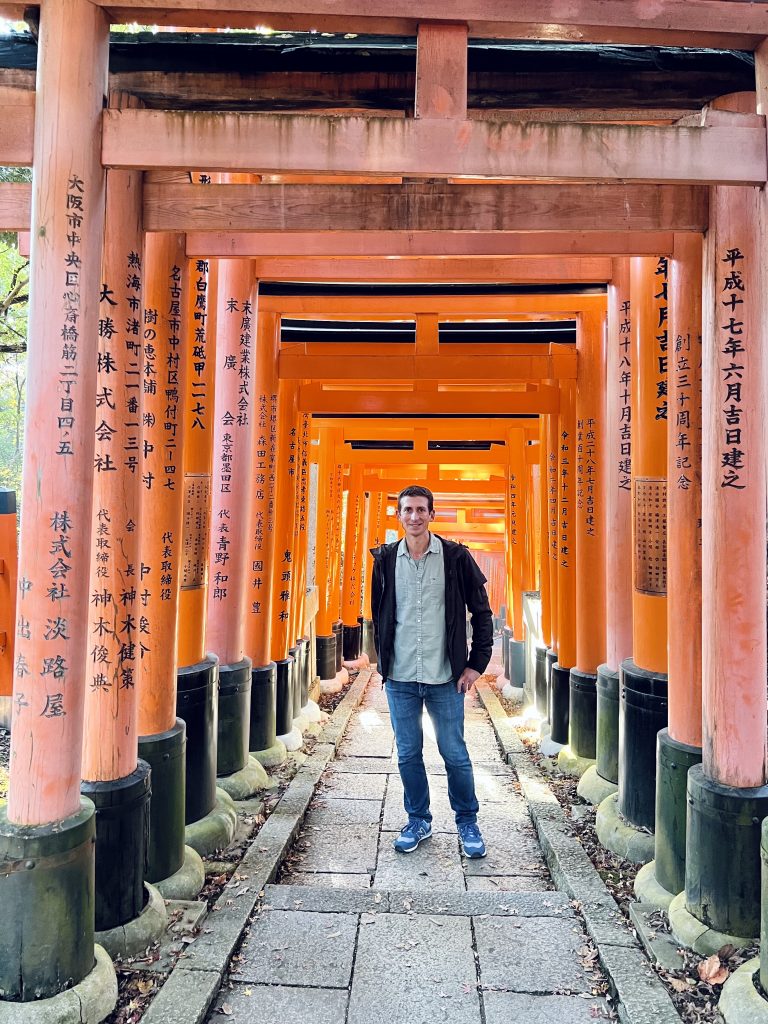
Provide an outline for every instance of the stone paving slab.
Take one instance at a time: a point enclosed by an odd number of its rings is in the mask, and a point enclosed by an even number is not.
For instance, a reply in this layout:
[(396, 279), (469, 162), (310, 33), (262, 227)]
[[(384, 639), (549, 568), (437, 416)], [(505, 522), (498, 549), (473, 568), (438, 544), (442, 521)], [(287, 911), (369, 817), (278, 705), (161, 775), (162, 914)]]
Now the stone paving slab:
[(370, 889), (373, 875), (365, 873), (317, 872), (313, 873), (305, 872), (297, 872), (284, 875), (281, 880), (281, 885), (292, 886), (321, 886), (335, 890), (342, 889)]
[[(444, 775), (428, 777), (430, 793), (430, 808), (433, 816), (432, 827), (434, 832), (456, 832), (455, 820), (448, 796), (447, 779)], [(399, 777), (393, 777), (388, 784), (381, 829), (388, 831), (399, 831), (406, 823), (407, 817), (403, 804), (404, 793), (402, 783)]]
[(475, 937), (480, 966), (480, 975), (483, 986), (502, 987), (508, 991), (544, 993), (590, 992), (592, 985), (579, 961), (578, 951), (586, 939), (579, 925), (572, 920), (529, 918), (474, 917)]
[(232, 974), (234, 980), (277, 985), (316, 986), (346, 988), (351, 978), (358, 919), (356, 914), (320, 914), (291, 910), (264, 910), (252, 924), (250, 931), (241, 948), (237, 963), (233, 961)]
[(296, 870), (353, 873), (372, 873), (376, 870), (379, 835), (378, 825), (356, 825), (345, 828), (343, 838), (338, 828), (332, 827), (307, 830), (301, 833), (301, 839), (306, 845), (306, 849), (293, 848), (297, 858), (294, 863)]
[(387, 775), (392, 774), (398, 774), (397, 763), (390, 758), (360, 757), (341, 759), (333, 763), (333, 767), (330, 774), (341, 773), (371, 773)]
[(391, 759), (394, 745), (394, 738), (389, 725), (380, 725), (366, 729), (359, 728), (341, 742), (338, 752), (339, 757), (380, 757), (386, 759)]
[(332, 825), (346, 826), (353, 825), (378, 825), (381, 817), (382, 800), (354, 799), (339, 799), (324, 795), (315, 796), (304, 822), (304, 832), (318, 827), (325, 828)]
[(585, 999), (578, 996), (553, 995), (484, 991), (483, 997), (485, 1024), (512, 1024), (517, 1022), (534, 1021), (538, 1024), (594, 1024), (595, 1019), (608, 1018), (606, 1000), (595, 998)]
[(554, 888), (546, 872), (547, 877), (531, 875), (470, 876), (465, 879), (468, 892), (507, 892), (518, 893), (536, 891), (550, 891)]
[(388, 894), (390, 912), (395, 913), (405, 911), (409, 913), (487, 917), (526, 917), (539, 919), (550, 918), (575, 922), (575, 913), (565, 894), (555, 892), (539, 893), (473, 893), (444, 889), (427, 890), (402, 891), (390, 890)]
[(517, 827), (511, 824), (506, 826), (495, 821), (487, 822), (482, 820), (481, 825), (487, 849), (487, 857), (480, 859), (467, 860), (465, 867), (467, 876), (525, 874), (540, 875), (545, 863), (541, 848), (532, 829)]
[(443, 918), (393, 914), (377, 916), (371, 924), (360, 928), (355, 969), (346, 1024), (425, 1024), (438, 1021), (442, 1024), (481, 1024), (470, 923), (467, 918), (447, 917)]
[[(348, 999), (348, 991), (331, 989), (260, 985), (243, 983), (234, 983), (222, 990), (217, 1000), (213, 1019), (217, 1021), (231, 1021), (235, 1024), (306, 1024), (310, 1015), (313, 1024), (340, 1024), (344, 1021)], [(222, 1007), (226, 1007), (229, 1012), (225, 1013)]]
[(435, 833), (414, 851), (408, 854), (397, 853), (392, 846), (397, 832), (382, 832), (379, 845), (378, 863), (373, 884), (374, 889), (411, 889), (452, 888), (464, 891), (464, 875), (459, 854), (457, 837), (451, 834)]
[(333, 891), (310, 884), (303, 886), (286, 886), (281, 884), (265, 886), (264, 894), (265, 907), (274, 910), (299, 910), (310, 913), (349, 913), (378, 912), (388, 909), (388, 897), (380, 891), (364, 890), (357, 891), (351, 890)]
[(388, 775), (382, 774), (340, 772), (329, 768), (324, 775), (316, 794), (322, 798), (377, 800), (383, 801), (387, 787)]

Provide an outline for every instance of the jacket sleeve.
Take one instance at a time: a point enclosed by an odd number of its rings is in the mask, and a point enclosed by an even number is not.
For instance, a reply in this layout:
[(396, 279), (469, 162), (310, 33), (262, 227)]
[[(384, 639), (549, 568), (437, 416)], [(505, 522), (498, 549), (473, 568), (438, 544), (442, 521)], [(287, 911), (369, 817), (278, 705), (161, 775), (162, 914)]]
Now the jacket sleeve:
[(493, 618), (485, 585), (486, 579), (469, 552), (464, 550), (464, 591), (467, 608), (470, 614), (472, 629), (472, 641), (466, 666), (482, 674), (490, 662), (493, 646)]
[(371, 604), (374, 635), (374, 643), (377, 653), (380, 649), (379, 644), (379, 612), (382, 590), (382, 570), (381, 559), (374, 556), (371, 583)]

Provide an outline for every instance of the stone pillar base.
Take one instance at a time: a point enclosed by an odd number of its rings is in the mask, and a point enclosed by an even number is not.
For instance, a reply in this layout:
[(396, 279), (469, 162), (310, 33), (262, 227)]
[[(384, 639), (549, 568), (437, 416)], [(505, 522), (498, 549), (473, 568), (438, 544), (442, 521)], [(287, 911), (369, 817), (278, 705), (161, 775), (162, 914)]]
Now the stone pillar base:
[(0, 729), (8, 730), (9, 732), (11, 723), (12, 699), (10, 696), (0, 696)]
[(310, 699), (307, 702), (302, 709), (302, 716), (303, 714), (309, 723), (317, 723), (321, 722), (323, 713), (316, 702)]
[(741, 966), (728, 978), (723, 987), (717, 1008), (727, 1024), (768, 1024), (768, 1000), (763, 997), (756, 985), (760, 964), (760, 958), (753, 958)]
[(269, 747), (262, 750), (251, 751), (249, 755), (267, 769), (277, 767), (283, 764), (287, 758), (287, 751), (284, 743), (277, 738), (274, 743)]
[(597, 806), (607, 797), (617, 792), (617, 785), (602, 777), (597, 770), (597, 765), (593, 764), (588, 767), (581, 777), (577, 789), (577, 794), (585, 801)]
[(675, 938), (680, 944), (704, 956), (711, 956), (727, 943), (739, 949), (753, 944), (757, 941), (758, 936), (738, 936), (720, 932), (703, 923), (686, 908), (686, 892), (682, 892), (674, 897), (670, 904), (668, 911), (670, 927)]
[(617, 803), (618, 793), (606, 797), (598, 807), (595, 826), (598, 837), (602, 845), (618, 856), (635, 863), (643, 864), (653, 860), (655, 848), (655, 838), (653, 834), (640, 830), (626, 822), (619, 814)]
[(115, 969), (107, 952), (99, 945), (94, 946), (94, 967), (78, 984), (54, 996), (29, 1002), (7, 1002), (0, 999), (0, 1024), (99, 1024), (116, 1008), (118, 992)]
[(111, 957), (125, 959), (143, 953), (147, 947), (159, 939), (164, 932), (168, 924), (166, 908), (163, 897), (157, 888), (145, 882), (144, 886), (148, 896), (146, 904), (138, 916), (122, 925), (95, 933), (97, 941), (108, 952)]
[(359, 671), (370, 666), (368, 655), (362, 654), (358, 657), (351, 660), (343, 660), (342, 667), (348, 671)]
[(171, 874), (167, 878), (153, 884), (164, 899), (197, 899), (203, 887), (206, 883), (206, 871), (203, 859), (198, 852), (189, 846), (184, 846), (184, 861), (179, 869)]
[(589, 768), (594, 766), (596, 762), (593, 758), (581, 757), (576, 754), (569, 746), (564, 746), (560, 751), (558, 755), (558, 769), (563, 773), (581, 778)]
[(240, 800), (249, 799), (257, 793), (268, 787), (269, 777), (265, 769), (253, 756), (249, 755), (246, 765), (241, 769), (231, 774), (217, 779), (218, 788), (224, 791), (234, 800)]
[(198, 853), (189, 846), (185, 846), (183, 863), (180, 869), (166, 878), (153, 883), (165, 900), (195, 900), (205, 884), (205, 870), (202, 859)]
[(659, 881), (656, 875), (656, 861), (652, 860), (641, 868), (635, 879), (634, 886), (634, 891), (637, 898), (642, 904), (661, 910), (668, 911), (670, 905), (676, 894), (668, 891)]
[(301, 732), (295, 726), (289, 733), (278, 736), (277, 741), (282, 743), (286, 751), (291, 752), (299, 751), (303, 744), (303, 737)]
[(349, 681), (349, 675), (347, 669), (343, 667), (335, 674), (333, 678), (320, 680), (320, 694), (332, 694), (339, 693)]
[(207, 857), (229, 845), (234, 837), (237, 821), (237, 812), (232, 799), (226, 791), (216, 788), (216, 800), (213, 810), (197, 821), (187, 825), (185, 831), (186, 844), (196, 851), (202, 857)]

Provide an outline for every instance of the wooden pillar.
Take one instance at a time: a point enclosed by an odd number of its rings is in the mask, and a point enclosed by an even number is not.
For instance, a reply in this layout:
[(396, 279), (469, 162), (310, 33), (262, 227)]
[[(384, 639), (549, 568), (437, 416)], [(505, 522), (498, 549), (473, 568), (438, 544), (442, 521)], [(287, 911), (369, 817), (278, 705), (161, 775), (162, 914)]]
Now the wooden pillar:
[(363, 551), (364, 573), (363, 616), (367, 620), (372, 619), (372, 611), (371, 604), (373, 559), (370, 553), (371, 549), (384, 543), (386, 510), (386, 493), (382, 491), (370, 493), (369, 500), (365, 547)]
[[(108, 73), (108, 17), (102, 9), (83, 0), (46, 0), (41, 12), (35, 115), (27, 398), (22, 495), (22, 520), (16, 617), (9, 799), (0, 810), (0, 862), (7, 866), (0, 878), (0, 950), (0, 990), (6, 1000), (24, 1001), (52, 996), (89, 975), (94, 965), (93, 805), (80, 797), (86, 661), (89, 638), (89, 575), (95, 435), (99, 304), (106, 178), (101, 163), (101, 128)], [(55, 892), (56, 900), (37, 898), (36, 893)]]
[(607, 375), (606, 402), (606, 442), (603, 450), (605, 469), (606, 556), (606, 665), (609, 672), (615, 673), (617, 686), (619, 665), (632, 654), (632, 511), (631, 491), (633, 419), (632, 395), (633, 358), (632, 337), (632, 310), (630, 294), (630, 259), (613, 260), (613, 277), (608, 290)]
[(508, 464), (507, 490), (508, 508), (508, 535), (510, 548), (511, 596), (510, 618), (514, 641), (521, 643), (525, 638), (525, 630), (523, 618), (523, 595), (526, 558), (526, 541), (525, 532), (526, 520), (524, 476), (525, 472), (525, 451), (522, 431), (518, 428), (508, 431), (507, 438)]
[(299, 413), (298, 422), (299, 445), (297, 462), (296, 501), (294, 532), (294, 547), (296, 554), (295, 584), (293, 596), (293, 639), (305, 638), (305, 600), (307, 573), (307, 531), (309, 468), (310, 413)]
[(16, 501), (15, 491), (8, 489), (0, 489), (0, 722), (4, 728), (8, 728), (10, 723), (13, 676), (15, 621), (18, 575), (18, 555)]
[(548, 501), (547, 490), (548, 477), (547, 454), (547, 426), (545, 416), (540, 416), (539, 421), (539, 470), (536, 500), (539, 508), (538, 521), (539, 527), (538, 532), (541, 602), (542, 613), (541, 617), (542, 639), (547, 648), (552, 647), (552, 613), (549, 559)]
[(214, 381), (216, 361), (216, 291), (219, 261), (188, 260), (187, 319), (185, 337), (186, 356), (184, 387), (184, 401), (186, 405), (183, 453), (184, 518), (179, 609), (179, 665), (184, 666), (197, 665), (204, 661), (206, 649), (206, 616), (208, 588), (211, 505), (211, 484), (214, 430)]
[(547, 467), (548, 539), (551, 615), (551, 638), (550, 647), (556, 659), (558, 647), (559, 617), (558, 594), (558, 526), (559, 463), (560, 455), (558, 437), (558, 414), (547, 414), (546, 419), (547, 447)]
[(251, 476), (257, 408), (254, 392), (254, 343), (257, 293), (251, 260), (219, 260), (215, 370), (215, 410), (213, 418), (213, 448), (211, 526), (209, 559), (210, 577), (207, 605), (207, 648), (216, 654), (223, 665), (239, 663), (244, 655), (248, 564), (252, 554), (248, 543), (255, 483)]
[(362, 487), (363, 469), (362, 464), (354, 463), (349, 476), (343, 555), (343, 573), (341, 615), (344, 631), (344, 660), (355, 660), (360, 654), (360, 626), (358, 620), (360, 613), (360, 580), (361, 568), (359, 561), (361, 546), (360, 539), (363, 528), (364, 494)]
[(702, 313), (701, 300), (702, 243), (699, 235), (676, 235), (670, 275), (671, 319), (670, 349), (668, 458), (668, 578), (669, 734), (675, 740), (699, 749), (702, 736), (701, 686), (701, 514), (701, 375), (702, 365), (701, 332)]
[(278, 409), (276, 491), (274, 521), (274, 554), (272, 570), (272, 643), (273, 660), (277, 662), (286, 659), (293, 640), (291, 625), (291, 597), (295, 582), (294, 519), (299, 457), (299, 439), (297, 406), (297, 385), (290, 381), (280, 381), (278, 392)]
[(142, 174), (133, 172), (108, 171), (106, 217), (100, 306), (94, 466), (95, 471), (90, 589), (91, 596), (86, 678), (85, 720), (82, 777), (99, 783), (129, 776), (137, 767), (137, 687), (141, 654), (140, 627), (141, 606), (137, 584), (140, 575), (142, 524), (142, 424), (144, 409), (142, 365), (143, 325), (142, 282), (144, 241), (142, 227)]
[(596, 759), (597, 705), (597, 668), (605, 659), (605, 543), (601, 449), (604, 442), (604, 403), (605, 357), (604, 321), (602, 313), (582, 313), (577, 320), (577, 345), (578, 367), (576, 386), (576, 506), (571, 528), (575, 545), (576, 659), (570, 675), (569, 744), (572, 753), (581, 758)]
[(139, 698), (139, 732), (144, 737), (171, 730), (176, 720), (176, 677), (179, 594), (184, 502), (182, 447), (186, 410), (182, 391), (185, 369), (184, 345), (186, 270), (183, 235), (147, 234), (145, 251), (144, 348), (144, 449), (140, 588), (139, 595), (143, 616), (139, 637), (142, 647)]
[(316, 623), (318, 637), (329, 637), (332, 633), (332, 624), (336, 617), (331, 601), (332, 587), (331, 579), (334, 556), (333, 548), (334, 534), (336, 475), (336, 465), (333, 458), (336, 439), (328, 428), (321, 427), (319, 431), (317, 487), (317, 509), (315, 533), (315, 583), (318, 589), (318, 613)]
[(339, 623), (341, 619), (342, 546), (343, 542), (343, 504), (344, 482), (344, 467), (338, 463), (334, 463), (333, 518), (333, 536), (331, 552), (332, 560), (330, 579), (329, 610), (333, 622)]
[(575, 548), (576, 448), (575, 425), (575, 387), (571, 381), (562, 381), (561, 386), (561, 407), (558, 419), (559, 458), (558, 463), (558, 662), (561, 669), (572, 668), (576, 662), (576, 604), (575, 583), (576, 555)]
[(634, 368), (632, 379), (633, 438), (632, 475), (634, 576), (633, 585), (633, 657), (636, 667), (656, 673), (667, 674), (667, 556), (666, 521), (667, 495), (668, 351), (668, 258), (636, 257), (631, 260), (631, 290)]

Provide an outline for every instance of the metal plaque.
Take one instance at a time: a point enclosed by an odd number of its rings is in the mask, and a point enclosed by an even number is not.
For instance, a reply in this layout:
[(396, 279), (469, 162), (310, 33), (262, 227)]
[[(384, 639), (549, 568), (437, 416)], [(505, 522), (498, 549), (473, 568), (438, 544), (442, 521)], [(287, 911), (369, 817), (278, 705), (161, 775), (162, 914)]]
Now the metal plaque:
[(667, 478), (637, 477), (634, 483), (634, 587), (638, 592), (657, 595), (667, 595)]

